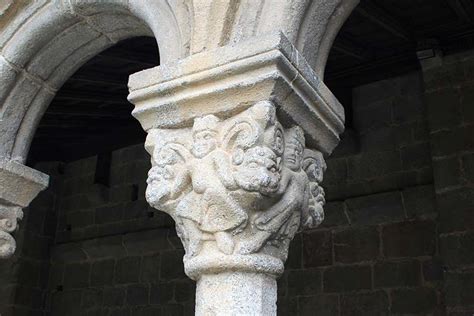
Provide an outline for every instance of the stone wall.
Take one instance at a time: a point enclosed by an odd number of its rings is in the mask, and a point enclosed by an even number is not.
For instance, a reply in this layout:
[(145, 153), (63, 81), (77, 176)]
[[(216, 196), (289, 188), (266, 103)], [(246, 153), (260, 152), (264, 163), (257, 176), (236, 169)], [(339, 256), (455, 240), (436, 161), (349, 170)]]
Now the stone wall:
[[(472, 112), (469, 97), (467, 70), (463, 81), (453, 82), (448, 75), (441, 81), (436, 74), (426, 84), (435, 88), (427, 88), (426, 102), (421, 73), (415, 73), (362, 86), (354, 90), (352, 128), (346, 132), (343, 141), (329, 161), (324, 183), (327, 194), (326, 219), (321, 227), (297, 235), (291, 246), (286, 271), (279, 281), (279, 315), (342, 315), (413, 315), (442, 314), (445, 308), (454, 315), (465, 315), (473, 303), (472, 242), (472, 201)], [(42, 264), (49, 258), (50, 266), (43, 264), (42, 282), (29, 287), (41, 291), (42, 302), (21, 299), (21, 291), (13, 291), (17, 309), (38, 311), (53, 315), (193, 315), (194, 283), (184, 275), (182, 265), (183, 250), (174, 230), (172, 220), (164, 213), (153, 212), (144, 199), (146, 173), (149, 167), (148, 156), (139, 144), (102, 156), (85, 159), (62, 166), (52, 162), (49, 168), (56, 170), (57, 185), (44, 192), (30, 209), (30, 214), (39, 213), (42, 207), (58, 218), (54, 241), (41, 248), (31, 247), (42, 254)], [(461, 114), (450, 120), (453, 102)], [(110, 178), (104, 177), (104, 170), (110, 170)], [(46, 202), (48, 196), (56, 197), (53, 201)], [(457, 135), (465, 135), (461, 144)], [(444, 109), (443, 115), (435, 111), (440, 108)], [(447, 66), (448, 70), (461, 67)], [(11, 280), (20, 280), (19, 274)], [(442, 92), (448, 95), (433, 96)]]
[(444, 262), (445, 276), (444, 290), (446, 294), (445, 300), (449, 315), (472, 315), (474, 311), (474, 55), (472, 51), (461, 54), (445, 57), (436, 65), (430, 65), (424, 64), (424, 75), (433, 161), (434, 183), (439, 214), (439, 236), (440, 252)]
[(439, 260), (437, 234), (438, 226), (434, 192), (428, 127), (423, 99), (421, 74), (413, 73), (405, 76), (382, 81), (359, 87), (353, 92), (353, 131), (349, 130), (340, 146), (329, 160), (324, 183), (327, 194), (326, 219), (320, 228), (300, 234), (293, 242), (286, 272), (280, 282), (280, 312), (290, 315), (314, 315), (317, 310), (319, 315), (371, 315), (408, 314), (423, 315), (435, 313), (442, 310), (441, 284), (442, 276)]

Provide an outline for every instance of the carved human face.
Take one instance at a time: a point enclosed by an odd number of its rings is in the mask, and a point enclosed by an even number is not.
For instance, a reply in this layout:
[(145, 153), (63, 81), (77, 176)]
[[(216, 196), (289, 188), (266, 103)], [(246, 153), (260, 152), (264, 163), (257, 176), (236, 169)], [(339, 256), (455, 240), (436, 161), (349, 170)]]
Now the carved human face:
[(295, 139), (291, 139), (287, 143), (285, 147), (284, 156), (285, 165), (289, 168), (294, 171), (297, 171), (301, 169), (301, 165), (303, 157), (303, 152), (304, 148), (303, 148), (302, 144)]
[(152, 206), (157, 207), (161, 201), (169, 193), (170, 184), (177, 176), (176, 172), (179, 172), (179, 168), (174, 168), (180, 160), (179, 156), (175, 151), (170, 148), (165, 147), (155, 151), (153, 156), (154, 164), (148, 173), (146, 195), (146, 199)]
[(257, 191), (263, 194), (269, 194), (274, 192), (278, 189), (278, 185), (280, 180), (280, 175), (278, 165), (278, 160), (276, 154), (270, 149), (266, 147), (256, 146), (246, 151), (244, 155), (243, 162), (238, 166), (237, 171), (234, 176), (238, 184), (244, 189), (250, 191)]
[[(315, 159), (311, 159), (311, 160), (308, 166), (306, 167), (305, 172), (307, 173), (308, 177), (311, 182), (318, 182), (318, 183), (322, 182), (323, 176), (323, 172), (322, 168), (319, 163)], [(306, 164), (306, 159), (305, 162)]]
[(198, 158), (203, 158), (217, 147), (217, 142), (216, 135), (215, 131), (209, 130), (198, 131), (198, 132), (194, 133), (193, 138), (192, 153)]

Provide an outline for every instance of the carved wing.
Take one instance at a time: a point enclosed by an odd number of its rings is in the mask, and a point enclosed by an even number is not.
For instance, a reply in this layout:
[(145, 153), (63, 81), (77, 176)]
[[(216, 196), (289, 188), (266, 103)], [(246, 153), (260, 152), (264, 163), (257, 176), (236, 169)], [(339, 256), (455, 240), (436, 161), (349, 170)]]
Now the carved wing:
[(233, 120), (229, 121), (224, 128), (222, 135), (222, 139), (221, 143), (224, 150), (231, 152), (235, 149), (239, 148), (246, 149), (251, 147), (256, 144), (259, 138), (262, 133), (262, 130), (257, 123), (250, 118), (240, 118)]

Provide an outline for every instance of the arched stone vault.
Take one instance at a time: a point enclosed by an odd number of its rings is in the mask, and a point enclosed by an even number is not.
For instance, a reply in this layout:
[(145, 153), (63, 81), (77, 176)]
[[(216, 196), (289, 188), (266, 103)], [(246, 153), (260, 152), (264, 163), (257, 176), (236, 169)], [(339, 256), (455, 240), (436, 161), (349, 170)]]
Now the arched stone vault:
[[(0, 8), (0, 256), (9, 257), (16, 246), (9, 233), (14, 230), (21, 211), (47, 184), (47, 176), (23, 165), (38, 123), (56, 92), (75, 70), (95, 55), (120, 40), (142, 35), (155, 36), (159, 47), (162, 66), (133, 75), (129, 83), (131, 93), (129, 98), (136, 106), (134, 113), (148, 133), (147, 147), (155, 162), (168, 164), (178, 158), (163, 158), (179, 148), (188, 146), (191, 125), (237, 125), (228, 133), (238, 133), (239, 119), (254, 127), (252, 139), (236, 134), (227, 139), (229, 147), (222, 150), (220, 158), (233, 154), (232, 163), (240, 164), (244, 161), (243, 150), (249, 151), (249, 155), (283, 155), (284, 150), (268, 143), (274, 137), (286, 138), (289, 147), (294, 141), (303, 147), (308, 170), (297, 170), (299, 177), (282, 200), (299, 202), (279, 206), (281, 212), (299, 212), (308, 197), (296, 187), (319, 190), (313, 218), (306, 214), (304, 226), (318, 225), (322, 221), (324, 194), (318, 186), (325, 168), (323, 154), (328, 155), (337, 144), (343, 129), (344, 114), (341, 106), (323, 82), (323, 75), (330, 48), (339, 29), (359, 0), (63, 0), (44, 0), (32, 1), (10, 0)], [(209, 272), (218, 274), (204, 283), (198, 284), (198, 310), (205, 314), (210, 311), (227, 314), (243, 307), (260, 315), (275, 314), (276, 286), (274, 277), (282, 271), (293, 229), (286, 227), (289, 238), (269, 254), (259, 253), (267, 251), (267, 240), (277, 233), (263, 230), (254, 236), (250, 231), (236, 249), (228, 236), (219, 231), (205, 237), (215, 240), (226, 258), (218, 261), (217, 271), (214, 258), (200, 257), (197, 249), (188, 254), (187, 274), (196, 279)], [(214, 298), (214, 291), (223, 285), (219, 274), (239, 272), (231, 277), (236, 281), (228, 285), (239, 293), (221, 293), (234, 298), (230, 304), (223, 306)], [(162, 144), (153, 136), (169, 131), (176, 144), (159, 154)], [(216, 200), (221, 209), (233, 205), (230, 198), (218, 200), (220, 187), (216, 184), (208, 198)], [(249, 294), (254, 282), (262, 282), (255, 290), (269, 293), (267, 299)], [(150, 196), (156, 199), (154, 206), (161, 206), (164, 192), (153, 192)], [(199, 170), (200, 158), (190, 160), (190, 170)], [(173, 195), (182, 193), (165, 182), (160, 188), (177, 190)], [(305, 149), (305, 135), (314, 150)], [(196, 124), (196, 118), (206, 115), (207, 119)], [(197, 177), (198, 171), (191, 171), (191, 178)], [(238, 190), (228, 183), (228, 191)], [(263, 275), (255, 276), (243, 275), (249, 272)], [(218, 181), (209, 176), (208, 183)], [(156, 113), (166, 113), (163, 118)]]
[[(60, 1), (36, 1), (16, 10), (16, 14), (0, 31), (0, 67), (2, 75), (0, 93), (0, 144), (0, 158), (21, 162), (25, 161), (32, 138), (37, 125), (55, 93), (69, 77), (76, 70), (89, 59), (118, 41), (135, 36), (150, 35), (155, 36), (159, 44), (162, 62), (179, 58), (187, 55), (186, 41), (186, 24), (180, 23), (176, 18), (183, 15), (163, 1), (73, 1), (64, 0)], [(21, 6), (22, 0), (11, 4), (9, 10), (14, 11), (16, 6)], [(7, 9), (4, 18), (9, 18)]]

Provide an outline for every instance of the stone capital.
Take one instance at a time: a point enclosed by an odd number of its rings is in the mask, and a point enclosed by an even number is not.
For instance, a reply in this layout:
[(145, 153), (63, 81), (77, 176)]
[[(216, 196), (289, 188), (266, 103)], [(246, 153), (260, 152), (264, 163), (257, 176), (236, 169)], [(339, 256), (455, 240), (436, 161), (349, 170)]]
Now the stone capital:
[(48, 183), (48, 176), (42, 173), (16, 162), (3, 159), (0, 163), (0, 258), (7, 258), (14, 254), (16, 247), (16, 243), (11, 234), (18, 228), (18, 221), (22, 219), (23, 215), (22, 208), (27, 207), (32, 200), (36, 197), (39, 192), (47, 187)]
[[(326, 166), (323, 158), (335, 148), (343, 129), (343, 109), (336, 99), (310, 68), (289, 41), (280, 33), (197, 54), (175, 63), (154, 68), (131, 76), (129, 100), (135, 104), (134, 114), (148, 134), (145, 146), (152, 157), (152, 167), (149, 173), (146, 195), (148, 202), (155, 208), (169, 213), (176, 222), (176, 228), (185, 248), (184, 264), (187, 275), (198, 282), (197, 314), (236, 314), (239, 309), (260, 310), (257, 314), (274, 314), (276, 295), (276, 278), (283, 272), (290, 242), (299, 229), (318, 226), (323, 219), (324, 191), (320, 186)], [(244, 289), (252, 279), (257, 285), (253, 294), (245, 290), (239, 293), (219, 284), (228, 279), (233, 279), (232, 285)], [(209, 305), (205, 303), (219, 287), (224, 301), (228, 298), (228, 304)]]

